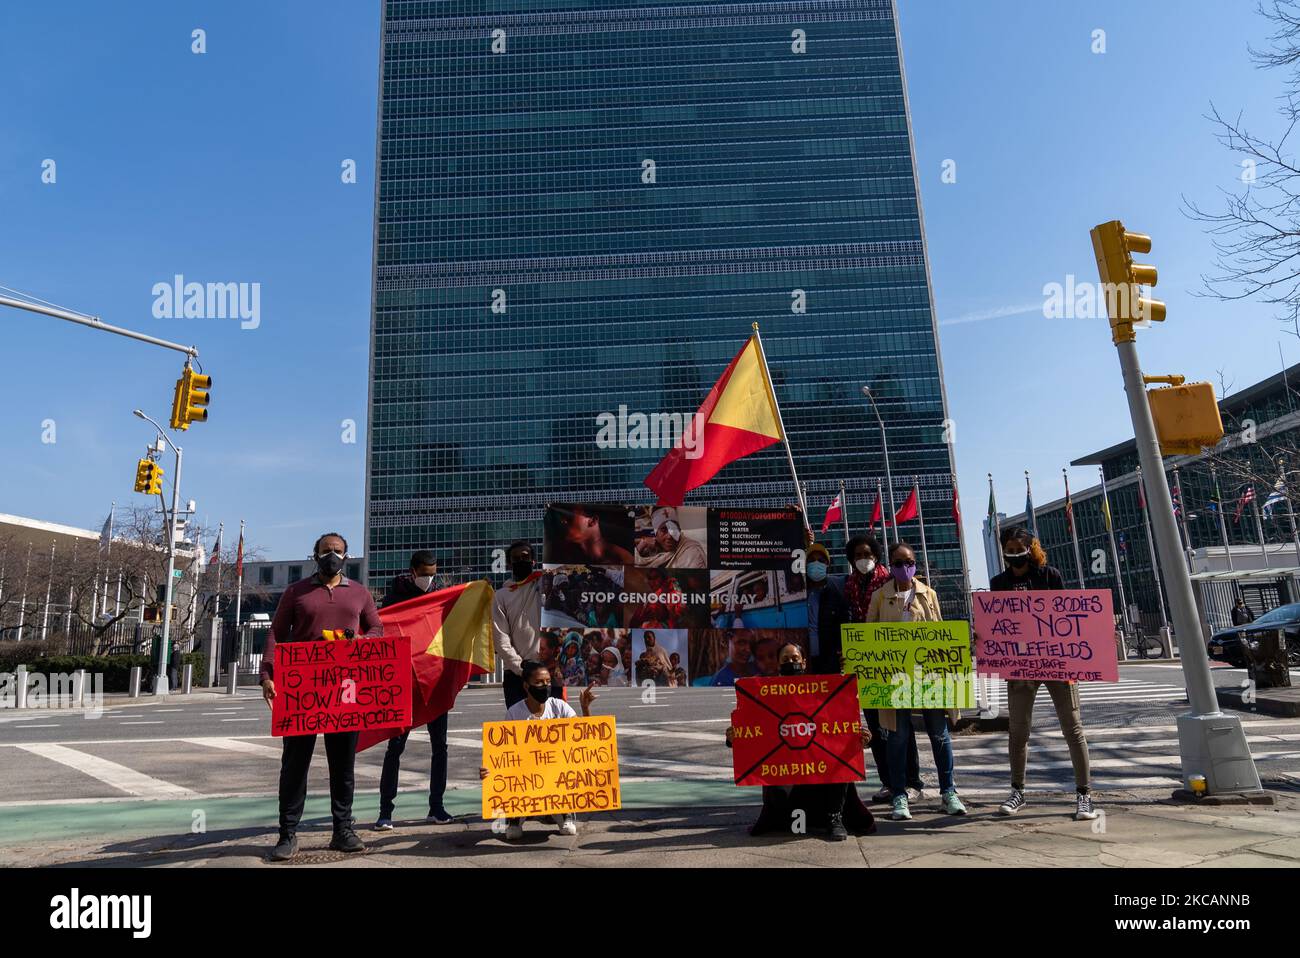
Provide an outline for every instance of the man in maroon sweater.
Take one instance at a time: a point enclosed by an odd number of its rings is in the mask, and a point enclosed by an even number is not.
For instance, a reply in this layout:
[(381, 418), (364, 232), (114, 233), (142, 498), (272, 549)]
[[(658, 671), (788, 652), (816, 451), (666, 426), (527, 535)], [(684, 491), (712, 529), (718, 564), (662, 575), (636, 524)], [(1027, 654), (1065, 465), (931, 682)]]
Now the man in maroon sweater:
[[(269, 707), (276, 694), (274, 675), (274, 652), (277, 642), (321, 641), (328, 630), (350, 630), (357, 636), (382, 636), (383, 628), (372, 596), (365, 586), (340, 574), (347, 556), (347, 541), (336, 532), (320, 536), (313, 549), (317, 573), (288, 587), (280, 599), (266, 642), (260, 672), (264, 697)], [(270, 857), (280, 862), (291, 858), (298, 849), (296, 831), (305, 805), (308, 773), (317, 735), (284, 736), (279, 787), (279, 840)], [(329, 772), (333, 834), (329, 848), (346, 852), (361, 852), (365, 847), (351, 826), (357, 732), (324, 733)]]

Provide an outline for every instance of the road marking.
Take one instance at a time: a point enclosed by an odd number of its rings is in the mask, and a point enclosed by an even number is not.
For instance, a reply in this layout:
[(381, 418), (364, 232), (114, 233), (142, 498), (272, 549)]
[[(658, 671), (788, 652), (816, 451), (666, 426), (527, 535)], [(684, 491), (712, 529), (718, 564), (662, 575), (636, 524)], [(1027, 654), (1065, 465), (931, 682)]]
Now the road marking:
[[(282, 759), (282, 746), (271, 746), (232, 737), (191, 737), (178, 740), (190, 744), (246, 754), (257, 755), (276, 760)], [(382, 777), (382, 769), (366, 762), (356, 762), (354, 766), (354, 777), (359, 779), (378, 780)], [(399, 775), (399, 783), (411, 786), (428, 786), (428, 775), (402, 770)], [(313, 753), (313, 758), (318, 755), (323, 755), (323, 749), (316, 749)]]
[(131, 795), (157, 799), (171, 799), (197, 797), (197, 793), (189, 789), (146, 775), (128, 767), (93, 755), (56, 744), (33, 744), (18, 746), (30, 753), (67, 766)]
[(61, 727), (57, 724), (38, 724), (36, 725), (29, 725), (21, 726), (24, 728), (54, 728)]
[(259, 718), (224, 718), (220, 721), (227, 722), (256, 722), (263, 720)]
[(124, 720), (119, 724), (124, 725), (145, 725), (164, 724), (162, 720), (156, 721), (136, 721)]

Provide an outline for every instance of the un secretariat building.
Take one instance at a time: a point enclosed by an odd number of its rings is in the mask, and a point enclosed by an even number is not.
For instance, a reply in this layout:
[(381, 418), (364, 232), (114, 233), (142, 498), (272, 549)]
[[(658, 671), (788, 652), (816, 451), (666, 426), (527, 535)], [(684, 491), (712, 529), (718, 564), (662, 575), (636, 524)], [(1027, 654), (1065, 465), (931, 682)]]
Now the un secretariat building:
[[(540, 545), (543, 506), (550, 501), (652, 502), (641, 481), (667, 450), (598, 446), (600, 414), (692, 413), (759, 322), (782, 414), (816, 529), (841, 480), (847, 484), (851, 531), (863, 531), (884, 469), (879, 430), (860, 388), (872, 384), (885, 420), (897, 506), (918, 477), (932, 569), (941, 594), (960, 606), (963, 565), (953, 513), (953, 459), (943, 431), (947, 420), (896, 15), (893, 0), (776, 0), (772, 2), (698, 2), (691, 0), (386, 0), (383, 16), (367, 473), (366, 549), (372, 586), (405, 567), (413, 549), (431, 548), (454, 580), (487, 574), (494, 550), (519, 537)], [(780, 444), (728, 466), (686, 503), (770, 506), (796, 502)], [(841, 572), (839, 525), (827, 539)]]

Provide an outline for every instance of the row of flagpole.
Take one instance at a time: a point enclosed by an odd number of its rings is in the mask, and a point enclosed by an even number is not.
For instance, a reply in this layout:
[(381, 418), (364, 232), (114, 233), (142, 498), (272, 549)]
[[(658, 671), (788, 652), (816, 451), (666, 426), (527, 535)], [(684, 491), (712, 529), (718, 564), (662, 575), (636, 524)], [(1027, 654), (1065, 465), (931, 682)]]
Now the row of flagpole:
[[(912, 486), (908, 497), (893, 517), (894, 542), (901, 541), (897, 531), (899, 526), (914, 519), (918, 520), (918, 526), (923, 570), (926, 580), (930, 582), (930, 567), (924, 517), (919, 489), (919, 478), (914, 476)], [(821, 529), (822, 534), (828, 531), (832, 523), (842, 520), (846, 542), (851, 536), (848, 519), (847, 500), (844, 481), (840, 480), (838, 494), (828, 507)], [(873, 533), (877, 523), (881, 523), (884, 549), (887, 557), (890, 548), (889, 529), (891, 522), (883, 517), (884, 499), (882, 482), (877, 478), (877, 493), (869, 521), (868, 534)], [(953, 508), (954, 521), (960, 525), (959, 501), (954, 483)], [(803, 490), (803, 500), (807, 500), (806, 490)]]

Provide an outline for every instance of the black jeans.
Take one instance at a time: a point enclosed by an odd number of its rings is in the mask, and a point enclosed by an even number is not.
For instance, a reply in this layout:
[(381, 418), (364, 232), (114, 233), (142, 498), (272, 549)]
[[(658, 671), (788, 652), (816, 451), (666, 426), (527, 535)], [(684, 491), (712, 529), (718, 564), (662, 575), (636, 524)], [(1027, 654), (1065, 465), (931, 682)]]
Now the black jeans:
[[(279, 787), (280, 830), (282, 834), (296, 832), (303, 813), (306, 796), (309, 770), (317, 735), (284, 736)], [(358, 732), (324, 733), (325, 747), (329, 771), (331, 810), (334, 831), (351, 826), (354, 789), (354, 768)]]
[[(507, 709), (526, 697), (523, 680), (520, 676), (507, 668), (504, 673), (503, 690)], [(563, 683), (552, 676), (551, 696), (563, 698)]]
[[(872, 735), (870, 749), (883, 786), (888, 789), (891, 783), (887, 744), (881, 735), (878, 709), (863, 710), (867, 725)], [(908, 739), (906, 785), (910, 788), (922, 789), (923, 785), (919, 770), (919, 758), (915, 735)], [(910, 715), (900, 716), (900, 720), (910, 721)]]
[[(447, 780), (448, 756), (447, 736), (449, 713), (445, 713), (427, 725), (431, 746), (431, 758), (429, 792), (429, 813), (442, 812)], [(380, 806), (379, 819), (392, 819), (399, 782), (400, 760), (410, 734), (409, 730), (388, 741), (380, 782)]]

